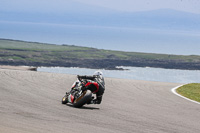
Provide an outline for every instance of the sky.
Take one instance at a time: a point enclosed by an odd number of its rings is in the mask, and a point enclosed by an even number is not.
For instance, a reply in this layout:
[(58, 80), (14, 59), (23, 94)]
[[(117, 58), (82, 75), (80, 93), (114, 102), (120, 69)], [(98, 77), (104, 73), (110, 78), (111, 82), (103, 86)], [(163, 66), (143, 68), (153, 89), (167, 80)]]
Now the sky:
[(200, 14), (200, 0), (83, 0), (75, 0), (77, 1), (89, 4), (97, 5), (100, 6), (117, 10), (124, 11), (134, 12), (139, 11), (154, 10), (156, 9), (167, 8), (184, 11), (189, 12), (196, 13)]
[(0, 9), (13, 10), (31, 10), (35, 11), (39, 10), (54, 11), (54, 12), (59, 11), (65, 11), (69, 9), (69, 8), (73, 9), (73, 4), (77, 6), (78, 4), (76, 3), (83, 3), (101, 7), (103, 7), (114, 10), (123, 11), (133, 12), (144, 11), (159, 9), (166, 8), (172, 9), (189, 12), (196, 13), (200, 14), (200, 0), (31, 0), (33, 1), (25, 0), (0, 0)]
[[(175, 35), (174, 31), (154, 31), (131, 29), (121, 29), (119, 28), (113, 29), (109, 27), (90, 27), (78, 25), (59, 25), (54, 24), (42, 23), (41, 24), (32, 22), (28, 23), (24, 22), (18, 22), (18, 20), (12, 21), (16, 16), (11, 19), (5, 21), (0, 17), (0, 38), (3, 38), (20, 40), (61, 44), (66, 44), (82, 46), (86, 46), (98, 48), (119, 50), (128, 51), (143, 52), (158, 53), (181, 54), (196, 54), (200, 55), (200, 37), (200, 31), (197, 33), (191, 33), (187, 31), (181, 32)], [(107, 13), (107, 11), (115, 11), (130, 12), (148, 11), (152, 10), (163, 9), (171, 9), (199, 14), (200, 14), (200, 0), (0, 0), (0, 15), (9, 16), (5, 13), (14, 12), (37, 13), (42, 13), (47, 16), (52, 13), (54, 15), (59, 19), (60, 13), (66, 14), (67, 13), (71, 13), (73, 18), (74, 11), (79, 12), (85, 11), (85, 9), (90, 12), (99, 10)]]

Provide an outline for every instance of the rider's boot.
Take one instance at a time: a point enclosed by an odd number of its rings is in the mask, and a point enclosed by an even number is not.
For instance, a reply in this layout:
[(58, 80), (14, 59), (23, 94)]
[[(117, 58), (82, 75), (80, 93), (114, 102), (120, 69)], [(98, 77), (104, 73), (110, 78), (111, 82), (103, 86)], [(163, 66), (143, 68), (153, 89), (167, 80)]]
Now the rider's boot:
[(86, 103), (89, 104), (93, 104), (94, 95), (93, 97), (92, 95), (92, 98)]

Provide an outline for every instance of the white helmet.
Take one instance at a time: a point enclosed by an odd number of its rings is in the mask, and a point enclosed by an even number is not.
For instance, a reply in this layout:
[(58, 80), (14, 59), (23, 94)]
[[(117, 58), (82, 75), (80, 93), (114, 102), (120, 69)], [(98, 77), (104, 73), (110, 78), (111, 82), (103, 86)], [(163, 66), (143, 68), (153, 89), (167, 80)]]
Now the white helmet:
[(93, 75), (102, 76), (103, 76), (103, 73), (100, 71), (95, 71)]

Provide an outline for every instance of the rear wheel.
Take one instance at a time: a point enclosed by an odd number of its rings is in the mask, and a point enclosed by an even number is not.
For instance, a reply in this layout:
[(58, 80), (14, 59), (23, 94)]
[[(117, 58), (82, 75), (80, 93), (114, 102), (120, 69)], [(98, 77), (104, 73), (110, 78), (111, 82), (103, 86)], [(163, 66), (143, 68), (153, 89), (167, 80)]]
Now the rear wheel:
[(89, 102), (92, 98), (92, 92), (90, 90), (86, 90), (88, 91), (83, 92), (83, 94), (78, 98), (74, 101), (73, 106), (79, 108), (83, 106), (85, 104)]

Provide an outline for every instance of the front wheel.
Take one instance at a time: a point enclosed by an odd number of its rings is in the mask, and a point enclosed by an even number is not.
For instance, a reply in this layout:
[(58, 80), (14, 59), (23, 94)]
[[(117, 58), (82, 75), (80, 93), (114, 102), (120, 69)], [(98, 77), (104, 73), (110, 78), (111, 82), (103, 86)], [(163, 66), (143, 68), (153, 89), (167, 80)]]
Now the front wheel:
[(68, 98), (66, 94), (62, 99), (62, 104), (66, 104), (68, 102)]

